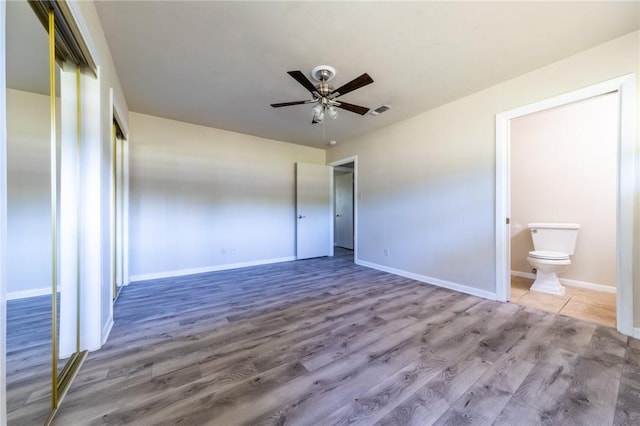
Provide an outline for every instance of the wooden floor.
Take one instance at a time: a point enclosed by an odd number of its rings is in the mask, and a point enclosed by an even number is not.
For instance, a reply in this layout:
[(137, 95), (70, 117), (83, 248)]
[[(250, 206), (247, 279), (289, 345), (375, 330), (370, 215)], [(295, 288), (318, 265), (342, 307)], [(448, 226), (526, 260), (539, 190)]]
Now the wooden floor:
[(517, 304), (492, 302), (355, 265), (343, 251), (340, 256), (249, 268), (134, 284), (124, 289), (115, 310), (116, 322), (105, 348), (89, 355), (56, 417), (54, 425), (334, 425), (341, 424), (381, 425), (480, 424), (514, 425), (556, 424), (561, 425), (640, 425), (640, 342), (618, 334), (614, 329)]
[(589, 321), (616, 328), (616, 298), (615, 293), (611, 293), (567, 286), (565, 295), (560, 296), (530, 291), (533, 279), (511, 276), (511, 295), (510, 300), (515, 303), (529, 306), (571, 317)]

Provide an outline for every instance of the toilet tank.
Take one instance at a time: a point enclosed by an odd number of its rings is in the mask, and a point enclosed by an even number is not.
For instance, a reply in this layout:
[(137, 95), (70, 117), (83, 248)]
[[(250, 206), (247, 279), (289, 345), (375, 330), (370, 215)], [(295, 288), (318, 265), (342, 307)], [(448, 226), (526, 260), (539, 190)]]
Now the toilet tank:
[(570, 255), (574, 255), (578, 232), (580, 225), (575, 223), (531, 223), (527, 225), (530, 230), (535, 250), (554, 251), (566, 253)]

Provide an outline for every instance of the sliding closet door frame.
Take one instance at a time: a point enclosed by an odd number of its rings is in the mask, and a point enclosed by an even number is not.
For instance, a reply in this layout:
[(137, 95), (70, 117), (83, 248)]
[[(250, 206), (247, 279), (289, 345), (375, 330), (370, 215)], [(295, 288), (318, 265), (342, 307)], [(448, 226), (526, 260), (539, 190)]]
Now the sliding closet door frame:
[(0, 1), (0, 243), (0, 426), (6, 426), (6, 258), (7, 212), (7, 168), (6, 155), (7, 151), (6, 108), (6, 2)]
[[(81, 221), (86, 224), (89, 231), (86, 236), (84, 232), (77, 234), (78, 246), (77, 258), (81, 258), (79, 246), (83, 244), (82, 270), (76, 269), (75, 274), (83, 285), (82, 292), (77, 295), (76, 307), (84, 321), (81, 325), (76, 321), (75, 336), (76, 349), (80, 343), (83, 348), (98, 349), (101, 345), (100, 309), (101, 287), (95, 284), (100, 282), (100, 216), (94, 216), (101, 211), (99, 192), (95, 190), (105, 183), (100, 179), (101, 151), (101, 99), (99, 70), (92, 58), (92, 40), (85, 37), (89, 32), (82, 20), (78, 26), (77, 16), (82, 16), (78, 4), (61, 1), (34, 0), (31, 4), (39, 17), (45, 29), (49, 28), (49, 8), (54, 7), (65, 22), (64, 35), (72, 34), (83, 53), (88, 65), (82, 73), (75, 70), (76, 84), (81, 82), (82, 94), (76, 85), (78, 119), (77, 141), (83, 140), (83, 144), (90, 145), (90, 149), (85, 149), (76, 160), (82, 182), (78, 182), (80, 202), (83, 208), (79, 212)], [(6, 184), (7, 180), (6, 87), (6, 2), (0, 2), (0, 86), (0, 306), (1, 310), (0, 317), (0, 426), (6, 425), (6, 251), (7, 211)], [(69, 384), (74, 374), (73, 369), (65, 369), (62, 375)], [(61, 390), (58, 386), (55, 392), (61, 397)], [(91, 247), (85, 251), (87, 241)]]
[[(60, 287), (60, 273), (67, 265), (71, 271), (71, 284), (61, 290), (61, 301), (70, 300), (66, 324), (71, 326), (73, 335), (78, 336), (77, 327), (80, 321), (77, 308), (80, 283), (76, 280), (79, 275), (80, 266), (78, 262), (73, 262), (74, 256), (78, 251), (74, 244), (78, 242), (79, 227), (77, 206), (72, 206), (71, 210), (64, 210), (65, 218), (60, 217), (64, 222), (69, 216), (71, 228), (76, 230), (71, 234), (68, 242), (59, 235), (58, 210), (58, 198), (63, 189), (73, 197), (78, 198), (79, 178), (72, 173), (70, 178), (67, 174), (64, 182), (65, 188), (58, 189), (58, 148), (56, 112), (56, 73), (57, 69), (56, 54), (56, 22), (54, 10), (49, 10), (48, 15), (50, 90), (51, 126), (50, 166), (51, 194), (52, 275), (51, 313), (52, 317), (51, 402), (51, 411), (46, 424), (50, 424), (81, 365), (87, 355), (87, 351), (80, 351), (80, 341), (76, 336), (74, 348), (63, 368), (58, 373), (58, 361), (60, 357), (58, 310), (57, 294)], [(65, 111), (69, 113), (71, 131), (66, 134), (65, 143), (60, 143), (61, 152), (67, 148), (73, 149), (79, 147), (79, 136), (81, 132), (81, 111), (79, 107), (81, 103), (80, 70), (71, 71), (71, 76), (75, 76), (63, 86), (61, 81), (61, 91), (71, 91), (71, 102), (65, 103)], [(78, 167), (77, 154), (65, 158), (65, 167), (76, 171)], [(62, 249), (69, 252), (69, 264), (62, 265)], [(61, 76), (64, 71), (61, 66)]]
[(126, 242), (125, 233), (125, 227), (126, 213), (125, 202), (127, 198), (127, 190), (125, 171), (125, 150), (126, 140), (117, 114), (114, 109), (111, 139), (111, 178), (110, 183), (111, 187), (110, 208), (111, 213), (110, 232), (112, 300), (115, 301), (122, 286), (126, 285), (125, 272), (125, 246)]

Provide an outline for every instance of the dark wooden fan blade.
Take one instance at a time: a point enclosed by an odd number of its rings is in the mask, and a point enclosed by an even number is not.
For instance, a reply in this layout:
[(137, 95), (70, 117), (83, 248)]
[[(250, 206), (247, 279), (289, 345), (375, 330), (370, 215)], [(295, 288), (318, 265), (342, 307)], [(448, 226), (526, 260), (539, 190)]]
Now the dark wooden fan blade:
[(369, 108), (364, 107), (340, 101), (340, 105), (336, 105), (337, 107), (356, 113), (361, 115), (365, 115), (369, 110)]
[(290, 71), (287, 73), (297, 81), (309, 91), (312, 93), (317, 91), (316, 87), (315, 87), (309, 79), (300, 71)]
[(332, 92), (332, 94), (338, 93), (336, 97), (341, 96), (345, 94), (360, 88), (366, 85), (373, 83), (374, 81), (366, 72), (364, 74), (345, 84)]
[(298, 105), (308, 103), (312, 101), (295, 101), (293, 102), (288, 102), (271, 104), (271, 106), (275, 108), (289, 106), (294, 105)]

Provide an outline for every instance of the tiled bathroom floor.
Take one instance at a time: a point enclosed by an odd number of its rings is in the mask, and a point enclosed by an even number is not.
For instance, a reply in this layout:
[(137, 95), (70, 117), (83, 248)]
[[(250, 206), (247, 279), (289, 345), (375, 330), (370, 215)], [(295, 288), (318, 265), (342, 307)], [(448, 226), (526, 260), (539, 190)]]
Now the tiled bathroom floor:
[(615, 294), (567, 286), (565, 296), (559, 296), (529, 291), (533, 279), (511, 276), (511, 301), (518, 304), (530, 306), (575, 318), (581, 319), (612, 327), (616, 327), (616, 301)]

